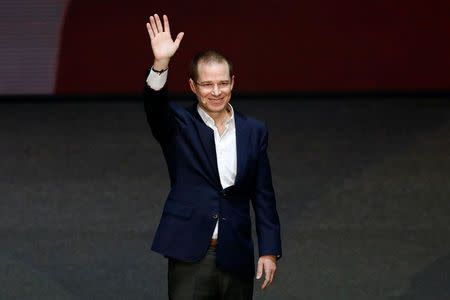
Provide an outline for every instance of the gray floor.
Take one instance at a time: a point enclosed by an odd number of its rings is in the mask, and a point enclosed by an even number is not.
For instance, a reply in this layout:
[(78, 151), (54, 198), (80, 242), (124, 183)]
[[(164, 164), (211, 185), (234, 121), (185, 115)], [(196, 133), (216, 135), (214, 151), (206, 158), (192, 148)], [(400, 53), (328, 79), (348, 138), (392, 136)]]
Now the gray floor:
[[(362, 99), (256, 100), (235, 101), (234, 108), (264, 121), (270, 128), (269, 150), (282, 225), (284, 257), (280, 260), (276, 280), (266, 292), (256, 289), (255, 299), (398, 299), (450, 299), (450, 154), (450, 106), (444, 101), (421, 99)], [(141, 102), (102, 102), (84, 103), (0, 103), (0, 299), (166, 299), (166, 260), (149, 250), (169, 184), (161, 151), (148, 130)]]

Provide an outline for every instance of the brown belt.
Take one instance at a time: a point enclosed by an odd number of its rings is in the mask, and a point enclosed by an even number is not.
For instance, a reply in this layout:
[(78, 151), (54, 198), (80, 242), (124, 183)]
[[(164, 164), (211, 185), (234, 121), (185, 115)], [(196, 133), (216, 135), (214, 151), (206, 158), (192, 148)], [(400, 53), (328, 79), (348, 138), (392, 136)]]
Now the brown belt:
[(218, 242), (218, 240), (216, 239), (211, 239), (210, 242), (210, 244), (208, 245), (213, 246), (217, 246)]

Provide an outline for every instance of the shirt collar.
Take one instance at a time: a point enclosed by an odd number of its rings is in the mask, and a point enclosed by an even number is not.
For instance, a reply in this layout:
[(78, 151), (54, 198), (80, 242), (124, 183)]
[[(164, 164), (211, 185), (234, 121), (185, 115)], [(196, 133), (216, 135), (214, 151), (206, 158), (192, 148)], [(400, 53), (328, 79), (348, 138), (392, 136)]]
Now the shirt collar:
[[(200, 116), (205, 123), (206, 124), (209, 126), (215, 126), (215, 122), (213, 118), (211, 118), (197, 103), (197, 110)], [(231, 112), (231, 116), (225, 123), (226, 127), (227, 126), (233, 121), (234, 121), (234, 110), (230, 103), (228, 103), (229, 108), (230, 106)]]

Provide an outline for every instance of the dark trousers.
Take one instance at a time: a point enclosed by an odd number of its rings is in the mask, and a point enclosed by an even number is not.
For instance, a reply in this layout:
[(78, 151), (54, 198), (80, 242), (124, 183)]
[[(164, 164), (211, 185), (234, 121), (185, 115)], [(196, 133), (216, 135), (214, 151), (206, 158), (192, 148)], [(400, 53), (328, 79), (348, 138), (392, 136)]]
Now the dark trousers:
[(206, 255), (202, 260), (192, 263), (184, 262), (169, 258), (168, 275), (168, 288), (169, 300), (205, 300), (209, 299), (232, 300), (251, 300), (253, 293), (253, 278), (243, 278), (236, 275), (221, 271), (216, 266), (216, 247), (209, 247)]

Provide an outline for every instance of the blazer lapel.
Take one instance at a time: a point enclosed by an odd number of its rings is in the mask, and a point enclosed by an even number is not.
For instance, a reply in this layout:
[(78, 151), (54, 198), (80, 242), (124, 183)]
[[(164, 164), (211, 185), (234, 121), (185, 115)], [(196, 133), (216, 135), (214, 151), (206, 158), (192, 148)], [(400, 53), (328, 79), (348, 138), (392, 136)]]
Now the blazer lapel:
[(234, 113), (236, 133), (237, 162), (237, 172), (235, 180), (235, 185), (237, 185), (245, 173), (245, 171), (248, 155), (249, 130), (249, 129), (246, 123), (246, 119), (243, 115), (236, 111)]
[(213, 179), (213, 183), (220, 189), (222, 189), (219, 176), (217, 162), (215, 143), (214, 136), (214, 132), (211, 128), (206, 125), (198, 113), (197, 108), (197, 104), (194, 104), (190, 109), (195, 118), (199, 122), (194, 122), (202, 145), (206, 155), (206, 158), (210, 167), (208, 170), (211, 175)]

